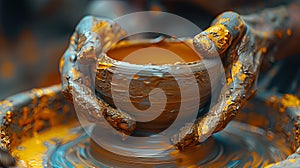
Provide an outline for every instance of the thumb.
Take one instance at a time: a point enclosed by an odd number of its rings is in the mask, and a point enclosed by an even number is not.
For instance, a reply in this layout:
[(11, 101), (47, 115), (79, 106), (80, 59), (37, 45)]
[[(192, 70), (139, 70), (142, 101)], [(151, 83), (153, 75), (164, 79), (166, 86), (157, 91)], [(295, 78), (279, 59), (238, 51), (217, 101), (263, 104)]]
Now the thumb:
[(198, 52), (205, 58), (213, 58), (219, 55), (223, 55), (228, 48), (233, 44), (233, 41), (240, 38), (245, 30), (245, 25), (243, 20), (240, 15), (234, 12), (225, 12), (220, 15), (213, 21), (211, 26), (204, 31), (195, 36), (193, 40), (193, 44), (197, 52)]

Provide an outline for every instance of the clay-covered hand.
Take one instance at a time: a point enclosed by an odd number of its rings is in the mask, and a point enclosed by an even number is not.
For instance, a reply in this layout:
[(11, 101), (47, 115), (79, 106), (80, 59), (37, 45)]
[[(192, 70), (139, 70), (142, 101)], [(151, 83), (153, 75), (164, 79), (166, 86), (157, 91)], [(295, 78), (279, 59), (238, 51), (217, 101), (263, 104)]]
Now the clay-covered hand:
[(96, 70), (98, 58), (100, 56), (115, 42), (124, 36), (125, 32), (116, 24), (111, 21), (90, 16), (83, 18), (77, 26), (75, 31), (70, 40), (70, 44), (67, 50), (61, 59), (60, 64), (60, 70), (62, 78), (62, 89), (66, 98), (72, 101), (79, 112), (79, 115), (83, 115), (91, 121), (95, 123), (99, 122), (103, 117), (116, 129), (125, 134), (131, 134), (136, 126), (134, 119), (126, 113), (111, 107), (106, 103), (100, 99), (97, 99), (94, 94), (94, 90), (91, 89), (94, 82), (90, 81), (95, 78), (89, 70)]
[[(187, 146), (191, 146), (204, 141), (214, 133), (223, 129), (236, 115), (243, 106), (248, 98), (255, 93), (255, 85), (260, 67), (263, 60), (271, 60), (282, 41), (291, 35), (291, 31), (288, 26), (289, 24), (288, 10), (284, 7), (280, 7), (263, 11), (259, 13), (247, 16), (241, 16), (234, 12), (225, 12), (218, 16), (212, 23), (211, 27), (202, 32), (194, 37), (193, 43), (195, 48), (200, 54), (208, 60), (220, 55), (225, 71), (226, 83), (222, 89), (217, 103), (202, 117), (196, 120), (195, 123), (191, 123), (180, 129), (178, 134), (176, 134), (171, 138), (172, 142), (177, 148), (182, 149)], [(190, 127), (191, 124), (194, 126)]]

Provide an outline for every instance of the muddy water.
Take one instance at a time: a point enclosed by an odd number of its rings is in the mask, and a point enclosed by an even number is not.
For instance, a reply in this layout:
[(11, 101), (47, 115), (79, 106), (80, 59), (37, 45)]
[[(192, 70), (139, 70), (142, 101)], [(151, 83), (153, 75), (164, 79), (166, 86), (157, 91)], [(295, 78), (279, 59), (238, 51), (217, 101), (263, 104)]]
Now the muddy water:
[[(194, 167), (198, 166), (207, 167), (263, 167), (271, 163), (285, 159), (292, 151), (287, 147), (284, 140), (271, 132), (245, 124), (234, 121), (224, 130), (214, 135), (205, 146), (200, 146), (180, 152), (171, 149), (163, 162), (155, 162), (148, 158), (141, 161), (141, 158), (124, 159), (122, 156), (116, 160), (112, 158), (110, 163), (109, 157), (112, 155), (108, 152), (104, 152), (100, 155), (104, 160), (98, 157), (97, 160), (93, 157), (90, 151), (91, 143), (88, 134), (77, 124), (72, 124), (64, 126), (59, 126), (37, 135), (30, 139), (23, 141), (17, 148), (13, 149), (13, 154), (21, 159), (18, 164), (23, 167), (90, 167), (131, 167), (133, 164), (136, 167), (161, 167), (165, 166), (170, 167), (185, 167), (189, 166)], [(91, 127), (86, 130), (92, 131)]]

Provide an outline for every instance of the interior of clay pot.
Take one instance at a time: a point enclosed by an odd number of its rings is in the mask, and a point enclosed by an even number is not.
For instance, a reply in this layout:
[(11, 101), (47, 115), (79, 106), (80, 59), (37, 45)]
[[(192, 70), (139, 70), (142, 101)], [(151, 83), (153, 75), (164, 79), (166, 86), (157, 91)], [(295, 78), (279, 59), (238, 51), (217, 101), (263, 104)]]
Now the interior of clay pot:
[(140, 42), (137, 40), (128, 40), (122, 41), (115, 45), (107, 51), (106, 55), (112, 59), (120, 61), (127, 62), (132, 64), (145, 65), (149, 64), (154, 65), (162, 65), (167, 64), (172, 65), (180, 63), (187, 63), (198, 62), (202, 60), (202, 58), (194, 49), (189, 40), (182, 41), (173, 39), (162, 39), (162, 40), (154, 43), (149, 40), (140, 40)]

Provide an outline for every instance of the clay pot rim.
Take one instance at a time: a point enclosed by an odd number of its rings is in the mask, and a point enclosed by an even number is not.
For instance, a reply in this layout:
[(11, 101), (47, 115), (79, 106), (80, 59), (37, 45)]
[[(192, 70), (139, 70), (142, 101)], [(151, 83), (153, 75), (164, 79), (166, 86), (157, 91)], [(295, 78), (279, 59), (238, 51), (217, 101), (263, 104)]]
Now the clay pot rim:
[[(168, 71), (174, 71), (178, 69), (184, 68), (188, 68), (192, 70), (193, 72), (206, 70), (214, 67), (220, 63), (219, 58), (207, 59), (204, 60), (203, 58), (199, 60), (201, 61), (189, 62), (177, 62), (173, 64), (165, 64), (161, 65), (149, 64), (136, 64), (117, 60), (110, 57), (105, 53), (103, 53), (103, 55), (98, 61), (98, 69), (100, 65), (105, 65), (107, 70), (112, 71), (116, 68), (120, 69), (123, 72), (139, 69), (140, 70), (155, 71), (159, 71), (163, 72)], [(191, 47), (193, 46), (192, 43), (192, 38), (160, 38), (159, 40), (155, 39), (149, 39), (127, 40), (123, 40), (126, 41), (130, 41), (130, 45), (150, 43), (154, 44), (157, 43), (164, 41), (170, 43), (177, 43), (182, 42)], [(197, 53), (198, 53), (193, 47), (192, 49)]]

